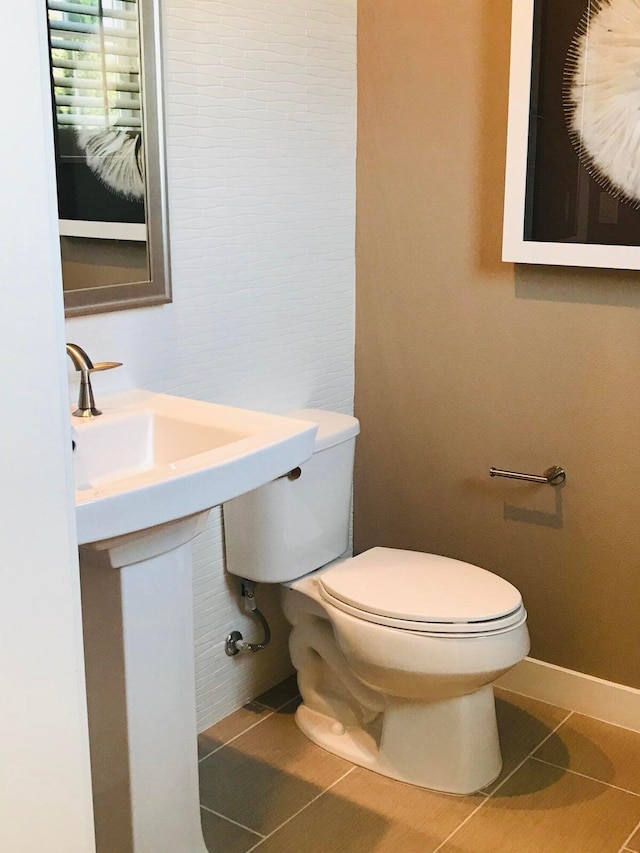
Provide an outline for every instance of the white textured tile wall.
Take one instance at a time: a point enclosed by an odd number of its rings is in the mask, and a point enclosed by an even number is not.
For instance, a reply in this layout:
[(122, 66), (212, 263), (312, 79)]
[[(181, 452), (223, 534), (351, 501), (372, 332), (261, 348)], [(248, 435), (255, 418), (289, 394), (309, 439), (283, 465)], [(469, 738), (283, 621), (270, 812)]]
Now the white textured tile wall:
[[(166, 0), (164, 29), (171, 240), (174, 301), (172, 305), (68, 320), (67, 338), (84, 346), (95, 360), (123, 360), (124, 368), (95, 377), (96, 396), (126, 387), (138, 387), (275, 412), (305, 405), (351, 412), (353, 398), (356, 73), (356, 0)], [(222, 639), (233, 628), (255, 638), (251, 622), (241, 613), (235, 580), (225, 575), (220, 510), (213, 510), (207, 531), (194, 543), (197, 688), (200, 729), (217, 720), (291, 671), (276, 590), (259, 591), (276, 636), (271, 649), (254, 656), (225, 657)]]

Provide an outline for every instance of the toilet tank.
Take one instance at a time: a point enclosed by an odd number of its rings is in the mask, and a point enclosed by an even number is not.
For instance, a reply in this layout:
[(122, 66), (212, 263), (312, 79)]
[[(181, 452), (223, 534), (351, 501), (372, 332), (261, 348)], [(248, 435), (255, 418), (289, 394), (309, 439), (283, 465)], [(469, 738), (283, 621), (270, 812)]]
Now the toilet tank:
[(232, 574), (259, 582), (275, 583), (294, 580), (334, 560), (347, 550), (349, 529), (355, 438), (359, 431), (358, 419), (346, 415), (314, 409), (303, 409), (289, 413), (292, 418), (317, 422), (318, 430), (313, 456), (300, 466), (300, 477), (286, 475), (224, 504), (223, 509), (227, 570)]

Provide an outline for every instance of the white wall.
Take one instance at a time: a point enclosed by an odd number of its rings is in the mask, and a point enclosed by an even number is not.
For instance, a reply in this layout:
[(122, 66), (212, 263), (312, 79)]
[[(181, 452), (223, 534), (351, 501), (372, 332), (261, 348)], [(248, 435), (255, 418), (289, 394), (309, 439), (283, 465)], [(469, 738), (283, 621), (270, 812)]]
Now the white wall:
[(12, 9), (11, 31), (20, 37), (8, 40), (0, 53), (0, 77), (9, 81), (20, 68), (20, 97), (13, 100), (0, 139), (2, 201), (0, 224), (2, 311), (0, 315), (0, 348), (2, 411), (0, 422), (1, 471), (0, 482), (0, 849), (9, 853), (89, 853), (94, 850), (80, 612), (79, 584), (71, 470), (71, 454), (66, 392), (66, 362), (56, 215), (50, 92), (46, 62), (45, 3), (23, 3)]
[[(138, 387), (275, 412), (305, 405), (352, 412), (353, 362), (356, 70), (356, 0), (169, 0), (165, 5), (165, 65), (167, 81), (168, 152), (174, 304), (67, 321), (67, 338), (84, 346), (94, 360), (120, 360), (124, 368), (95, 377), (96, 396), (125, 387)], [(199, 722), (201, 729), (290, 672), (283, 625), (275, 591), (258, 591), (276, 630), (272, 649), (257, 656), (226, 658), (222, 640), (231, 629), (252, 630), (238, 606), (235, 581), (229, 582), (224, 573), (219, 510), (214, 510), (208, 529), (195, 546), (195, 603)]]

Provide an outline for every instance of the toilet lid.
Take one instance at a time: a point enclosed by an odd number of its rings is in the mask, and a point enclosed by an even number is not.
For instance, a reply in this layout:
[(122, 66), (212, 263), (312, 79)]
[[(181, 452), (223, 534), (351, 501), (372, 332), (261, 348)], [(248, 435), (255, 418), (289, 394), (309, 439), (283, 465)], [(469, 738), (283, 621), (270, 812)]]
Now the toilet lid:
[(488, 630), (505, 629), (526, 618), (520, 593), (512, 584), (492, 573), (470, 564), (438, 555), (384, 548), (375, 548), (324, 571), (318, 579), (320, 593), (325, 600), (354, 615), (382, 624), (415, 630), (433, 631), (447, 633), (483, 633)]

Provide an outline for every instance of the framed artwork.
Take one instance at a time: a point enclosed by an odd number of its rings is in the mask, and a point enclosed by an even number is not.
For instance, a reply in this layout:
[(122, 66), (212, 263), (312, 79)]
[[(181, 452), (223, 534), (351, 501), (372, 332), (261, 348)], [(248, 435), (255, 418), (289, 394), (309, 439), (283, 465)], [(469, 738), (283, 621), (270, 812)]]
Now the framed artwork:
[(503, 261), (628, 269), (640, 269), (640, 10), (639, 0), (513, 0), (507, 157), (503, 235)]

